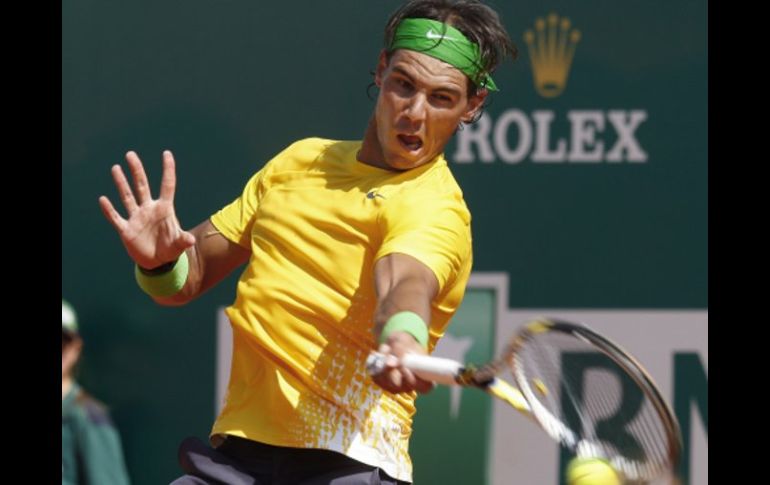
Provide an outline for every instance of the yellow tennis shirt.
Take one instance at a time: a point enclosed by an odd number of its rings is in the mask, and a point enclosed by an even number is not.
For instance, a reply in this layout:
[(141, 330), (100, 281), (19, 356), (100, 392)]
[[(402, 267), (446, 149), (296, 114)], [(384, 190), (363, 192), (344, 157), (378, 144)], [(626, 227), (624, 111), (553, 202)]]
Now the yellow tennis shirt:
[(412, 464), (407, 451), (416, 393), (390, 394), (374, 384), (365, 369), (366, 357), (376, 346), (372, 319), (376, 304), (373, 267), (378, 259), (392, 253), (404, 253), (417, 259), (433, 270), (441, 288), (432, 305), (429, 346), (432, 351), (462, 299), (472, 264), (470, 216), (459, 188), (442, 156), (416, 169), (396, 173), (364, 164), (355, 159), (362, 142), (324, 140), (314, 138), (298, 141), (272, 159), (249, 180), (241, 196), (211, 217), (212, 224), (227, 238), (252, 252), (249, 262), (238, 282), (236, 300), (226, 311), (233, 328), (233, 360), (225, 405), (214, 426), (211, 435), (230, 434), (273, 445), (334, 450), (364, 463), (379, 467), (396, 479), (411, 481)]

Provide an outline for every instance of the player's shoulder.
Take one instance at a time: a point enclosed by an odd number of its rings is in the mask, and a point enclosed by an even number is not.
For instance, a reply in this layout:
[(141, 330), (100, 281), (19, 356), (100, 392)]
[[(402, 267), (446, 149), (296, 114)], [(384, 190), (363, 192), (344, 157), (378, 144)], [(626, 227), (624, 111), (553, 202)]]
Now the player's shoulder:
[(460, 200), (463, 198), (463, 193), (446, 160), (442, 160), (430, 174), (432, 176), (427, 179), (427, 183), (436, 191), (451, 195)]
[(463, 192), (443, 157), (432, 165), (423, 173), (403, 185), (401, 191), (403, 197), (423, 198), (441, 200), (446, 202), (449, 201), (460, 204), (464, 204)]
[(342, 140), (331, 139), (316, 137), (309, 137), (297, 141), (290, 145), (287, 150), (307, 160), (315, 160), (323, 156), (336, 155), (347, 153), (353, 149), (358, 149), (362, 141)]
[(281, 170), (305, 170), (310, 166), (324, 160), (341, 158), (360, 147), (360, 141), (348, 141), (329, 139), (317, 137), (310, 137), (298, 140), (291, 144), (278, 155), (273, 161), (274, 169)]
[(439, 214), (451, 213), (455, 214), (466, 224), (470, 223), (471, 216), (464, 198), (463, 192), (444, 160), (439, 160), (436, 164), (430, 167), (423, 173), (398, 185), (390, 196), (388, 207), (397, 214), (414, 211), (416, 207), (420, 208), (421, 217), (436, 220), (442, 219)]

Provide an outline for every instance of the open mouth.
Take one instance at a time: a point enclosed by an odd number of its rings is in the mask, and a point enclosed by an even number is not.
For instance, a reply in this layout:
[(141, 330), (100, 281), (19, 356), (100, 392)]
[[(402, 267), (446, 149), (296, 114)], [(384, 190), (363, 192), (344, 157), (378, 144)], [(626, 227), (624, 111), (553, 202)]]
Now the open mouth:
[(422, 147), (423, 143), (419, 136), (407, 135), (397, 135), (400, 142), (406, 149), (410, 151), (414, 151), (418, 150)]

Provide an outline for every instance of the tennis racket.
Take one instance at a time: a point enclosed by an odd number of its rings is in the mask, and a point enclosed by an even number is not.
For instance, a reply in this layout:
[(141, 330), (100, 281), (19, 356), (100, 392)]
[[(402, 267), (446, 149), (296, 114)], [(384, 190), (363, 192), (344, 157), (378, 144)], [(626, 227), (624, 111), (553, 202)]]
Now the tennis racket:
[[(442, 384), (478, 387), (506, 402), (535, 421), (552, 438), (581, 458), (601, 458), (607, 460), (625, 483), (645, 483), (667, 475), (672, 476), (681, 454), (681, 439), (678, 425), (673, 413), (648, 373), (636, 359), (612, 341), (583, 325), (552, 319), (538, 319), (529, 322), (511, 337), (500, 357), (481, 367), (463, 364), (447, 358), (410, 354), (401, 357), (400, 364), (422, 378)], [(385, 369), (385, 355), (373, 351), (367, 360), (367, 370), (374, 375)], [(517, 388), (497, 376), (505, 369), (510, 371)], [(572, 373), (573, 368), (589, 369), (584, 372)]]

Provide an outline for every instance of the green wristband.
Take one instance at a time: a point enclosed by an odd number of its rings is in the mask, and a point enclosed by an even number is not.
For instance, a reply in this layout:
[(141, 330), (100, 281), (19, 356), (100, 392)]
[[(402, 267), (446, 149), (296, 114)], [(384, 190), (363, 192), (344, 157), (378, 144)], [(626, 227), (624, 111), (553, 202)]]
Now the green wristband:
[(380, 335), (379, 342), (384, 343), (393, 332), (399, 331), (408, 333), (414, 337), (423, 347), (427, 349), (429, 335), (427, 325), (419, 315), (410, 311), (402, 311), (391, 316), (386, 323)]
[(135, 277), (138, 284), (143, 291), (153, 297), (168, 297), (177, 294), (185, 284), (189, 270), (189, 264), (186, 252), (183, 252), (171, 269), (164, 273), (156, 275), (149, 275), (141, 271), (137, 264), (135, 267)]

